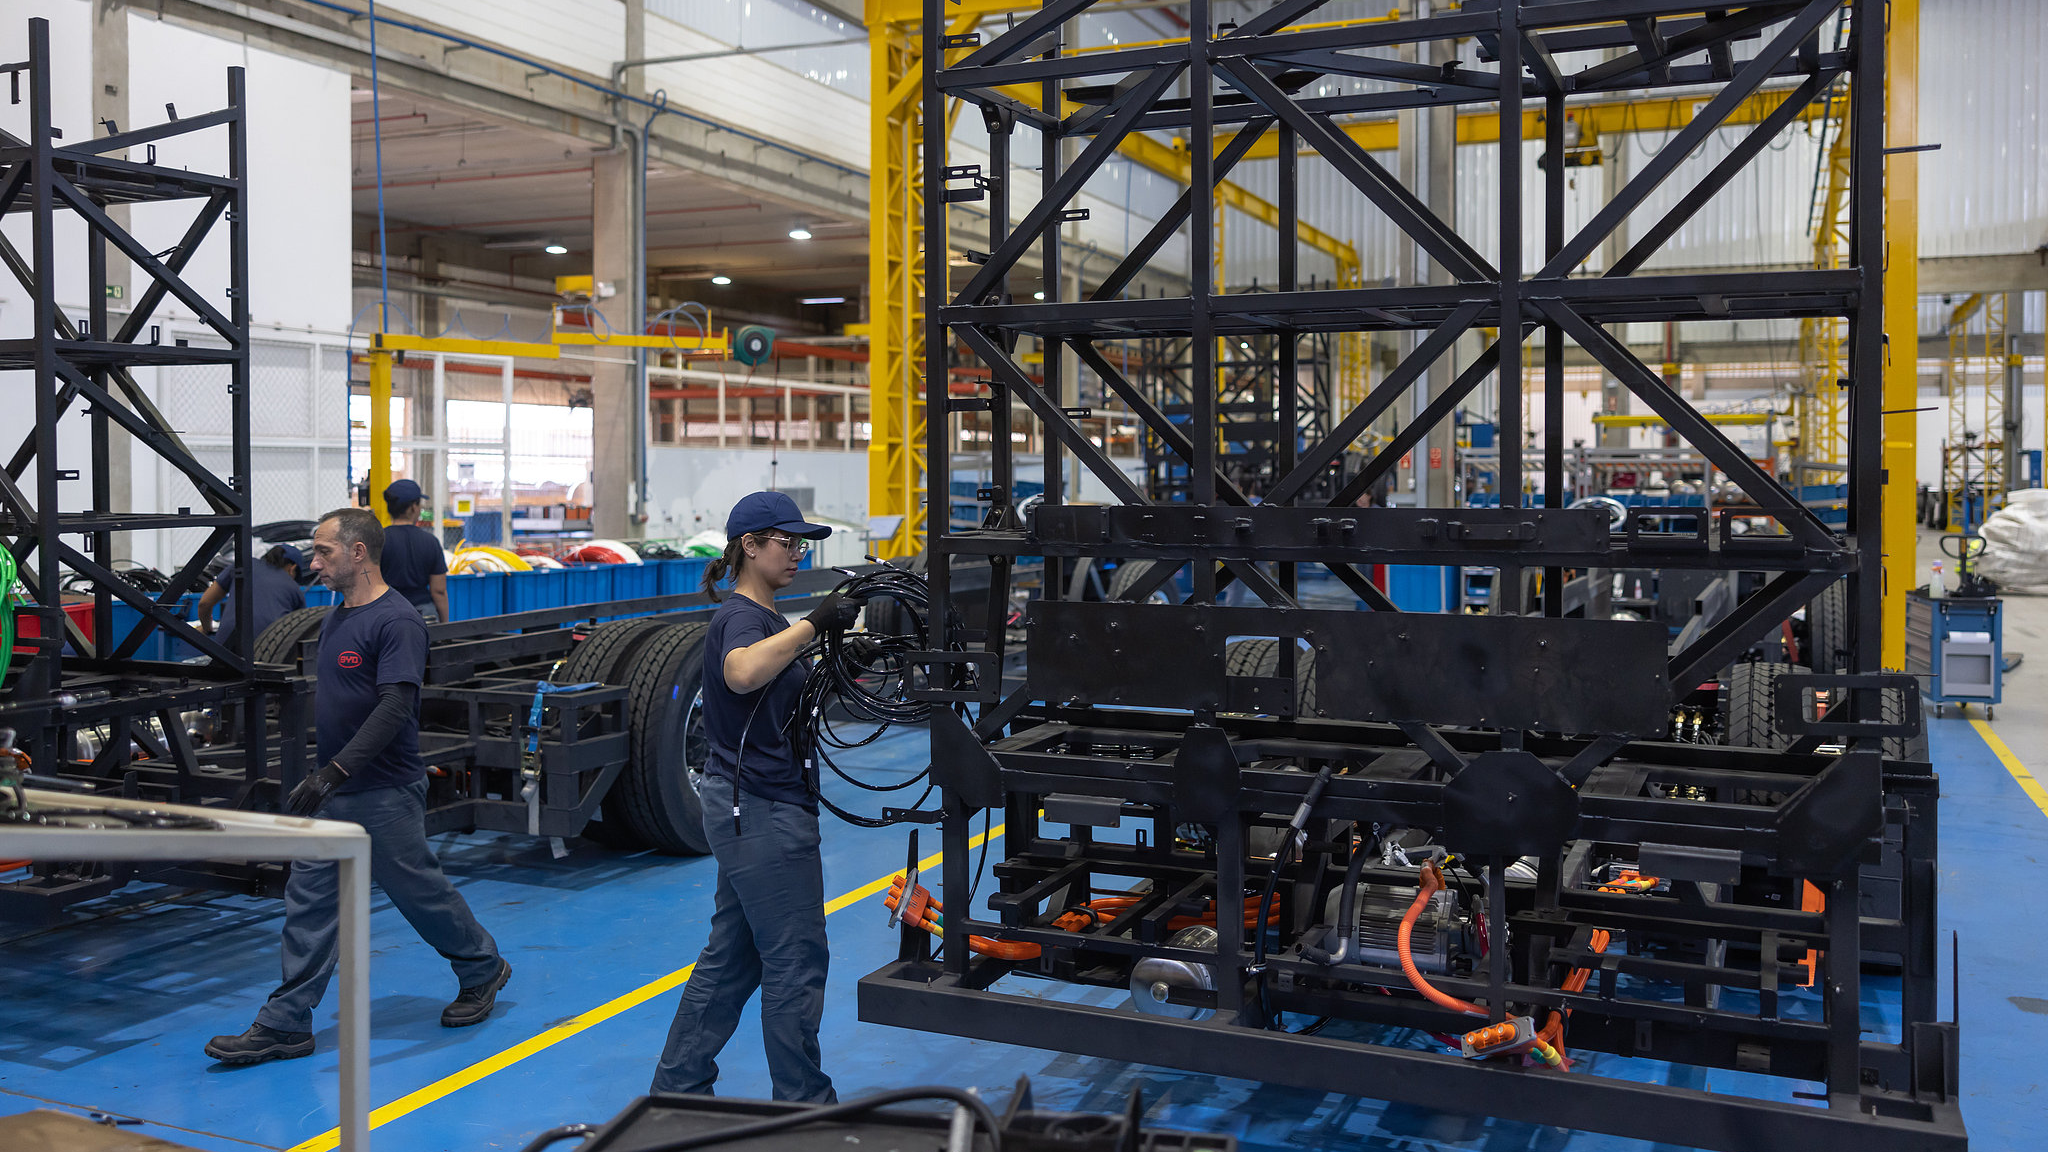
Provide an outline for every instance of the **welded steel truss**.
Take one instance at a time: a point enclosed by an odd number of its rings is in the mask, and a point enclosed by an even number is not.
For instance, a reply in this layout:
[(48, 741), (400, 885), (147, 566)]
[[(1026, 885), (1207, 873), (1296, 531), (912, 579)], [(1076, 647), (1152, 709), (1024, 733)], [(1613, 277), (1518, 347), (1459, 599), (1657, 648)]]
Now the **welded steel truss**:
[[(176, 637), (238, 674), (249, 673), (250, 597), (238, 597), (234, 649), (197, 632), (175, 614), (179, 598), (204, 586), (206, 566), (227, 546), (235, 549), (236, 578), (245, 577), (251, 544), (249, 493), (248, 229), (242, 69), (228, 69), (226, 107), (127, 132), (109, 121), (107, 134), (64, 145), (53, 115), (48, 22), (30, 20), (30, 59), (0, 66), (10, 76), (12, 101), (29, 103), (29, 139), (0, 132), (0, 215), (29, 217), (31, 238), (26, 256), (0, 236), (0, 258), (33, 302), (33, 334), (0, 342), (0, 372), (33, 372), (34, 424), (0, 474), (0, 538), (13, 553), (48, 638), (65, 637), (91, 663), (128, 665), (147, 638), (160, 631)], [(131, 373), (137, 367), (225, 365), (234, 444), (231, 476), (223, 478), (197, 460)], [(186, 477), (206, 501), (206, 509), (144, 514), (113, 508), (109, 437), (115, 425)], [(114, 535), (181, 528), (211, 530), (160, 591), (145, 591), (112, 564)], [(174, 247), (156, 254), (109, 213), (113, 206), (169, 202), (196, 204), (190, 225)], [(81, 406), (90, 415), (93, 488), (86, 511), (63, 511), (78, 471), (64, 468), (58, 453), (58, 420)], [(69, 212), (85, 225), (86, 317), (82, 324), (66, 314), (59, 303), (58, 219)], [(156, 143), (217, 128), (228, 135), (228, 172), (218, 175), (155, 164)], [(217, 227), (226, 230), (230, 290), (224, 309), (182, 276)], [(224, 346), (164, 345), (155, 312), (168, 298), (189, 309)], [(94, 626), (89, 642), (60, 609), (59, 590), (67, 569), (93, 580)], [(109, 257), (130, 262), (147, 284), (116, 324), (106, 274)], [(52, 644), (23, 675), (32, 694), (59, 687), (57, 649)], [(142, 616), (124, 635), (115, 636), (111, 605), (118, 598)]]
[[(933, 778), (944, 788), (944, 959), (908, 927), (901, 960), (862, 981), (863, 1019), (1714, 1148), (1953, 1149), (1965, 1146), (1955, 1092), (1956, 1033), (1934, 1010), (1933, 780), (1927, 765), (1881, 758), (1881, 743), (1919, 730), (1912, 681), (1879, 675), (1883, 14), (1881, 0), (1768, 0), (1729, 6), (1658, 0), (1470, 0), (1450, 15), (1304, 26), (1323, 0), (1285, 0), (1232, 27), (1192, 0), (1188, 42), (1075, 52), (1064, 37), (1093, 0), (1057, 0), (983, 39), (940, 0), (926, 0), (924, 119), (939, 124), (954, 97), (989, 109), (986, 170), (924, 150), (926, 234), (938, 235), (948, 199), (990, 199), (988, 250), (929, 317), (928, 348), (964, 346), (991, 370), (990, 398), (949, 397), (937, 365), (927, 375), (931, 410), (1024, 406), (1046, 431), (1045, 498), (1023, 518), (1007, 510), (1015, 466), (1005, 425), (992, 437), (995, 509), (978, 530), (930, 532), (935, 601), (958, 562), (993, 563), (991, 605), (1006, 603), (1008, 566), (1042, 555), (1050, 590), (1081, 560), (1150, 561), (1110, 602), (1035, 601), (1026, 622), (1026, 682), (1002, 684), (1003, 629), (963, 632), (935, 619), (931, 664), (975, 667), (979, 688), (925, 693), (980, 712), (935, 718)], [(1386, 1029), (1464, 1030), (1384, 962), (1327, 963), (1304, 950), (1350, 855), (1393, 827), (1423, 829), (1483, 874), (1490, 951), (1439, 985), (1489, 1012), (1569, 1013), (1572, 1047), (1818, 1082), (1823, 1108), (1457, 1057), (1389, 1041)], [(1609, 330), (1620, 323), (1843, 317), (1850, 416), (1847, 527), (1826, 525)], [(1305, 290), (1289, 243), (1272, 292), (1216, 292), (1198, 274), (1188, 297), (1119, 299), (1124, 286), (1185, 229), (1189, 269), (1209, 266), (1215, 186), (1267, 134), (1277, 137), (1279, 235), (1295, 233), (1301, 150), (1333, 168), (1448, 275), (1435, 284)], [(1644, 273), (1649, 258), (1806, 108), (1853, 74), (1849, 257), (1839, 269), (1675, 275)], [(1565, 508), (1563, 417), (1565, 342), (1577, 343), (1747, 495), (1747, 504), (1684, 515)], [(1222, 467), (1232, 414), (1220, 398), (1217, 338), (1273, 345), (1280, 378), (1298, 378), (1300, 341), (1322, 333), (1412, 333), (1413, 350), (1319, 439), (1284, 440), (1274, 476), (1249, 493)], [(1678, 705), (1836, 581), (1849, 587), (1855, 654), (1846, 675), (1799, 677), (1775, 701), (1787, 754), (1660, 743)], [(1461, 104), (1500, 106), (1497, 252), (1482, 252), (1354, 141), (1342, 117)], [(1501, 475), (1523, 477), (1525, 343), (1541, 332), (1542, 504), (1510, 479), (1496, 508), (1368, 508), (1358, 500), (1489, 378), (1498, 378)], [(1580, 96), (1702, 87), (1695, 114), (1582, 229), (1566, 230), (1563, 164), (1549, 165), (1541, 205), (1523, 205), (1525, 114), (1562, 157), (1568, 111)], [(1056, 234), (1076, 195), (1130, 133), (1158, 131), (1192, 139), (1190, 188), (1087, 300), (1061, 299)], [(1761, 573), (1753, 592), (1672, 652), (1658, 623), (1567, 618), (1567, 574), (1623, 568)], [(1185, 500), (1158, 503), (1075, 425), (1057, 347), (1069, 347), (1189, 469)], [(1021, 975), (1119, 987), (1147, 957), (1204, 969), (1214, 985), (1172, 1001), (1214, 1016), (1199, 1022), (1013, 994), (998, 982)], [(1490, 616), (1401, 614), (1361, 570), (1378, 563), (1493, 566), (1505, 573)], [(1788, 93), (1596, 277), (1582, 266), (1745, 102), (1767, 88)], [(1357, 471), (1331, 487), (1318, 482), (1461, 338), (1482, 328), (1499, 334)], [(1192, 367), (1185, 422), (1150, 403), (1104, 346), (1147, 339), (1185, 340)], [(1212, 946), (1172, 943), (1173, 925), (1272, 888), (1274, 933), (1224, 930)], [(1865, 1037), (1859, 1017), (1863, 966), (1883, 955), (1902, 963), (1902, 1020), (1895, 1035)], [(988, 920), (971, 906), (974, 815), (1001, 807), (1007, 831)], [(1036, 127), (1041, 195), (1011, 227), (1012, 124)], [(1304, 610), (1295, 599), (1302, 565), (1320, 565), (1354, 590), (1369, 611)], [(1070, 454), (1119, 499), (1110, 507), (1070, 503), (1058, 464)], [(1384, 50), (1446, 41), (1476, 43), (1478, 60), (1419, 66)], [(1034, 244), (1047, 270), (1042, 303), (1008, 296), (1010, 274)], [(1623, 863), (1664, 879), (1656, 893), (1601, 893), (1597, 877)], [(1311, 803), (1300, 862), (1284, 863), (1269, 832)], [(1274, 1027), (1290, 1011), (1346, 1021), (1350, 1031), (1302, 1037)], [(1135, 901), (1077, 922), (1076, 905), (1120, 887)], [(1187, 603), (1147, 603), (1182, 566), (1193, 570)], [(1417, 872), (1371, 864), (1366, 878), (1414, 891)], [(1341, 96), (1302, 94), (1327, 76), (1373, 81)], [(943, 420), (927, 446), (931, 475), (948, 474)], [(1541, 262), (1524, 261), (1525, 215), (1541, 218)], [(1130, 819), (1146, 829), (1132, 844), (1088, 831)], [(1022, 338), (1045, 343), (1043, 378), (1022, 367)], [(948, 284), (944, 249), (928, 247), (926, 285)], [(1543, 570), (1542, 596), (1525, 604), (1520, 572)], [(1232, 582), (1264, 606), (1218, 605)], [(1036, 108), (1003, 93), (1043, 85)], [(1263, 666), (1237, 643), (1270, 643)]]
[[(69, 777), (99, 791), (170, 801), (222, 800), (243, 807), (269, 803), (279, 778), (289, 786), (304, 774), (307, 695), (281, 670), (252, 663), (251, 598), (236, 596), (233, 644), (199, 632), (177, 614), (180, 598), (204, 585), (208, 566), (225, 547), (235, 550), (229, 579), (246, 582), (251, 556), (248, 247), (244, 81), (241, 68), (227, 69), (225, 107), (139, 129), (104, 121), (105, 134), (65, 143), (53, 116), (49, 22), (29, 20), (29, 59), (0, 64), (11, 103), (28, 105), (28, 138), (0, 132), (0, 215), (29, 222), (26, 252), (0, 236), (0, 259), (32, 303), (32, 332), (0, 343), (0, 374), (30, 384), (33, 422), (0, 468), (0, 543), (12, 553), (31, 604), (18, 614), (41, 625), (0, 672), (0, 728), (12, 729), (40, 773)], [(136, 370), (184, 365), (219, 366), (233, 433), (231, 475), (220, 475), (196, 458), (138, 380)], [(116, 506), (112, 463), (131, 443), (146, 448), (192, 484), (204, 505), (165, 513), (138, 513)], [(194, 528), (207, 532), (160, 585), (145, 586), (113, 557), (117, 535)], [(37, 874), (0, 891), (0, 913), (52, 906), (118, 886), (117, 874), (55, 873), (40, 865)], [(175, 245), (157, 252), (115, 218), (123, 205), (190, 204), (193, 215)], [(217, 174), (155, 163), (157, 144), (210, 131), (226, 134), (227, 171)], [(208, 240), (227, 248), (228, 298), (213, 298), (183, 276)], [(81, 486), (78, 462), (60, 458), (59, 420), (84, 410), (91, 481)], [(163, 342), (156, 312), (169, 300), (193, 314), (206, 329), (204, 341)], [(154, 635), (174, 637), (210, 660), (172, 664), (136, 658)], [(82, 628), (65, 610), (66, 576), (82, 577), (90, 590), (91, 628)], [(117, 307), (109, 289), (109, 260), (128, 262), (142, 291)], [(84, 226), (80, 250), (60, 250), (60, 221), (67, 212)], [(78, 264), (84, 265), (82, 317), (60, 305), (60, 286), (79, 284)], [(135, 623), (116, 629), (116, 600), (135, 610)]]

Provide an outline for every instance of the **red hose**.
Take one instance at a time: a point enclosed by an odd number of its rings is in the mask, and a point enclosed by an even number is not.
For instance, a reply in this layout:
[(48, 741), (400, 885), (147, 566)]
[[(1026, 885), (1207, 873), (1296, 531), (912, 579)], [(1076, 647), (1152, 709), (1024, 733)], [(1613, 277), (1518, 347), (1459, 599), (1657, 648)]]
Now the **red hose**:
[(1422, 976), (1413, 959), (1411, 944), (1413, 929), (1423, 909), (1433, 894), (1442, 888), (1441, 875), (1432, 862), (1423, 866), (1418, 894), (1401, 921), (1397, 938), (1397, 949), (1403, 973), (1415, 989), (1432, 1003), (1444, 1008), (1482, 1018), (1490, 1017), (1490, 1013), (1479, 1005), (1451, 996), (1436, 989)]

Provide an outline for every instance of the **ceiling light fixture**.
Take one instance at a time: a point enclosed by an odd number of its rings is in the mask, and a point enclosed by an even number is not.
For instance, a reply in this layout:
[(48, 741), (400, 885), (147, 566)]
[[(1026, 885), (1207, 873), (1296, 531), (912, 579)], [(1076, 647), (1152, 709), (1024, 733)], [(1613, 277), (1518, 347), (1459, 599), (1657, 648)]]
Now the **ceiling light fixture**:
[(562, 255), (568, 253), (568, 248), (560, 244), (550, 244), (545, 247), (544, 251), (548, 254), (553, 255)]
[(846, 296), (820, 296), (816, 297), (800, 298), (799, 303), (805, 305), (825, 305), (842, 304), (846, 302)]
[(808, 229), (801, 226), (798, 226), (791, 229), (788, 233), (790, 239), (800, 241), (806, 241), (812, 239), (812, 234)]
[(726, 286), (732, 283), (731, 278), (722, 274), (711, 276), (711, 284), (719, 286)]
[(1041, 301), (1045, 300), (1045, 295), (1044, 291), (1034, 292), (1034, 300)]

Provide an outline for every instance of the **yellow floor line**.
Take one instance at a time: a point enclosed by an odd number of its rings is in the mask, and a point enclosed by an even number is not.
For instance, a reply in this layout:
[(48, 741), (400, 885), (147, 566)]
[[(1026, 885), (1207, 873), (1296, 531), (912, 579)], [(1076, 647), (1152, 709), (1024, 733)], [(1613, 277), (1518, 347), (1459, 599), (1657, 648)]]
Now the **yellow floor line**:
[(2048, 790), (2021, 762), (1985, 720), (1973, 718), (1969, 721), (2005, 768), (2044, 814), (2048, 816)]
[[(370, 1126), (373, 1130), (439, 1100), (592, 1027), (677, 988), (689, 979), (693, 963), (582, 1013), (535, 1036), (371, 1111)], [(885, 891), (898, 872), (892, 872), (826, 903), (823, 910), (829, 915)], [(330, 1152), (340, 1144), (338, 1127), (295, 1145), (287, 1152)], [(975, 834), (969, 842), (970, 849), (1003, 835), (1005, 826), (998, 824), (986, 834)], [(919, 861), (920, 873), (939, 866), (943, 855), (936, 853)]]

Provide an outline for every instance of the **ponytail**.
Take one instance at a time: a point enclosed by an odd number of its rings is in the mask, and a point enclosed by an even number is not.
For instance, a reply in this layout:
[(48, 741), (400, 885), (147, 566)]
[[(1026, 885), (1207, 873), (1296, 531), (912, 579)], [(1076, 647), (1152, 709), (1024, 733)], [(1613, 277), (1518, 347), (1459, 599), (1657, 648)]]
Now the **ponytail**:
[(722, 555), (714, 559), (706, 566), (701, 589), (715, 601), (723, 600), (717, 585), (730, 574), (735, 580), (745, 557), (743, 535), (729, 540)]

